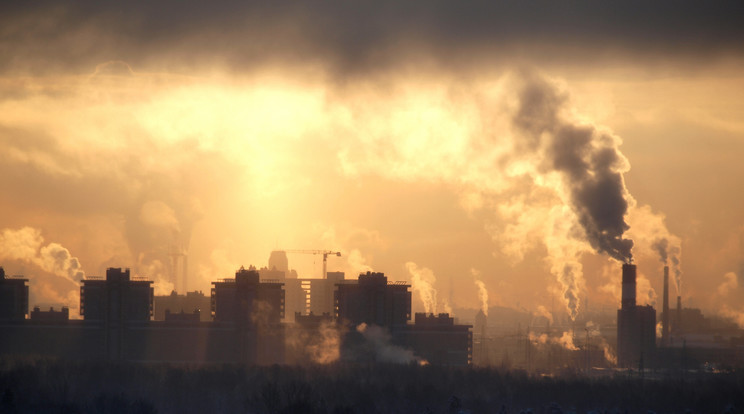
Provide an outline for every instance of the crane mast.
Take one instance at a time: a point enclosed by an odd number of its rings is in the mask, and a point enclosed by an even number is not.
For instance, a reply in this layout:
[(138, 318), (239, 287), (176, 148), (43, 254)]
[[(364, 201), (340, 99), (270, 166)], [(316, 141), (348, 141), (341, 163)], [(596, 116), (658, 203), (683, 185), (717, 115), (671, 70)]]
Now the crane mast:
[(327, 280), (327, 257), (330, 255), (334, 255), (340, 257), (342, 252), (336, 252), (328, 250), (285, 250), (286, 253), (311, 254), (316, 255), (320, 254), (323, 258), (323, 263), (322, 278)]

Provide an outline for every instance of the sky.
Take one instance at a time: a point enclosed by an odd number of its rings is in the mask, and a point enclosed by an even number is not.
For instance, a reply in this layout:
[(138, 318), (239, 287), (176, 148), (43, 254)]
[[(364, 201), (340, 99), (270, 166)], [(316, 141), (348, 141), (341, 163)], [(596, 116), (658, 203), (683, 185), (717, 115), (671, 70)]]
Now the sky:
[[(188, 254), (189, 288), (208, 292), (211, 280), (230, 277), (239, 266), (265, 266), (274, 249), (331, 249), (343, 255), (329, 258), (328, 268), (352, 275), (369, 270), (384, 272), (390, 279), (414, 282), (414, 310), (482, 307), (483, 284), (490, 304), (538, 312), (541, 305), (559, 316), (577, 317), (586, 307), (612, 310), (619, 305), (620, 263), (631, 260), (639, 266), (638, 302), (661, 305), (663, 262), (672, 267), (672, 297), (681, 292), (685, 304), (744, 322), (744, 193), (740, 184), (744, 176), (744, 6), (739, 2), (520, 2), (351, 1), (236, 2), (161, 1), (138, 4), (28, 2), (0, 5), (0, 263), (8, 273), (30, 278), (31, 304), (77, 306), (80, 278), (103, 275), (107, 267), (125, 267), (154, 281), (157, 293), (170, 293), (169, 252), (180, 249)], [(320, 277), (322, 264), (319, 256), (291, 254), (288, 261), (301, 277)]]

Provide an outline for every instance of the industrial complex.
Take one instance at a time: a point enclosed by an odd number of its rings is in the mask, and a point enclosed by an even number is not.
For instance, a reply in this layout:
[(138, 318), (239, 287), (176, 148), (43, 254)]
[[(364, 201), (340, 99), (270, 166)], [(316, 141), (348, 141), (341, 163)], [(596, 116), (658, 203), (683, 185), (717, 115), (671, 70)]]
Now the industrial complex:
[(636, 303), (636, 264), (622, 264), (622, 299), (615, 317), (608, 312), (586, 310), (583, 319), (572, 320), (523, 314), (506, 308), (492, 308), (489, 315), (481, 309), (473, 318), (473, 325), (462, 324), (449, 313), (412, 313), (411, 284), (390, 280), (383, 273), (367, 272), (348, 280), (342, 272), (326, 272), (325, 260), (331, 251), (296, 251), (323, 254), (324, 264), (322, 279), (300, 279), (289, 270), (285, 251), (272, 251), (267, 268), (238, 268), (233, 278), (214, 280), (209, 295), (198, 291), (155, 297), (152, 281), (131, 276), (129, 269), (108, 268), (105, 277), (85, 277), (80, 286), (80, 319), (71, 319), (69, 309), (29, 309), (29, 278), (7, 275), (0, 267), (0, 354), (92, 360), (193, 363), (291, 364), (345, 362), (381, 362), (431, 364), (450, 366), (499, 366), (548, 373), (567, 369), (576, 371), (623, 370), (640, 372), (662, 369), (717, 369), (741, 365), (744, 360), (744, 338), (740, 329), (728, 322), (704, 317), (698, 309), (681, 309), (681, 298), (677, 297), (677, 310), (669, 310), (668, 269), (664, 269), (663, 310), (659, 313), (651, 306)]

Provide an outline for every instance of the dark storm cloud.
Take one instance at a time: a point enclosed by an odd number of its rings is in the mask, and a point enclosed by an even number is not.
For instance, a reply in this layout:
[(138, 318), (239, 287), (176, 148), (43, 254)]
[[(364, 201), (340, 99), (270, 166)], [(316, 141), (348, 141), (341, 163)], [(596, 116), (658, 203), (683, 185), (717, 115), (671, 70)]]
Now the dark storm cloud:
[(681, 59), (701, 63), (729, 54), (741, 56), (744, 37), (744, 3), (738, 1), (700, 2), (691, 1), (559, 2), (544, 0), (534, 2), (516, 1), (366, 1), (352, 2), (336, 1), (243, 2), (159, 1), (138, 4), (84, 1), (62, 6), (56, 2), (11, 2), (1, 7), (0, 30), (0, 70), (7, 72), (43, 72), (49, 70), (80, 70), (108, 60), (125, 60), (137, 68), (183, 70), (218, 64), (235, 70), (273, 62), (319, 64), (338, 72), (358, 73), (383, 68), (416, 58), (424, 58), (454, 68), (482, 61), (495, 62), (516, 59), (576, 63), (619, 57), (654, 60)]

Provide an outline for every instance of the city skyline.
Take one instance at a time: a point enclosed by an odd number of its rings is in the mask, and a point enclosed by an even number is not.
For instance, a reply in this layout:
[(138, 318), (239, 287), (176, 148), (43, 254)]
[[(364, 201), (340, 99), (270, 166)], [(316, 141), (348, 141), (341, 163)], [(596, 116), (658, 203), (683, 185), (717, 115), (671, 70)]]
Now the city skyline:
[[(383, 272), (394, 280), (422, 280), (436, 287), (440, 307), (480, 308), (478, 280), (484, 282), (491, 304), (532, 310), (554, 303), (555, 312), (581, 312), (581, 304), (620, 307), (620, 249), (604, 243), (630, 240), (639, 278), (638, 301), (660, 307), (662, 285), (661, 240), (667, 240), (667, 253), (679, 247), (683, 303), (744, 321), (742, 278), (744, 271), (744, 163), (744, 117), (741, 7), (730, 2), (701, 14), (693, 3), (634, 4), (623, 10), (542, 3), (542, 10), (481, 4), (472, 9), (443, 4), (354, 8), (334, 1), (316, 5), (206, 7), (197, 3), (109, 7), (85, 1), (75, 6), (6, 6), (0, 44), (9, 59), (0, 65), (1, 225), (0, 267), (30, 279), (31, 304), (74, 301), (82, 274), (103, 275), (107, 267), (125, 267), (154, 280), (161, 293), (170, 291), (168, 261), (174, 252), (188, 256), (189, 290), (207, 290), (212, 280), (229, 276), (242, 265), (265, 266), (270, 252), (279, 249), (332, 249), (343, 254), (328, 261), (328, 270), (345, 271), (348, 278), (369, 270)], [(616, 156), (606, 169), (586, 166), (589, 178), (604, 170), (621, 178), (615, 189), (627, 207), (600, 203), (600, 214), (581, 215), (591, 210), (574, 189), (574, 170), (559, 151), (579, 142), (579, 158), (600, 164), (593, 151), (604, 148)], [(317, 277), (321, 258), (295, 255), (288, 259), (302, 277)], [(605, 241), (590, 231), (597, 222), (614, 231)], [(566, 129), (576, 132), (567, 142), (557, 140)], [(571, 280), (560, 277), (567, 263), (574, 274)], [(425, 307), (414, 292), (414, 311)]]

